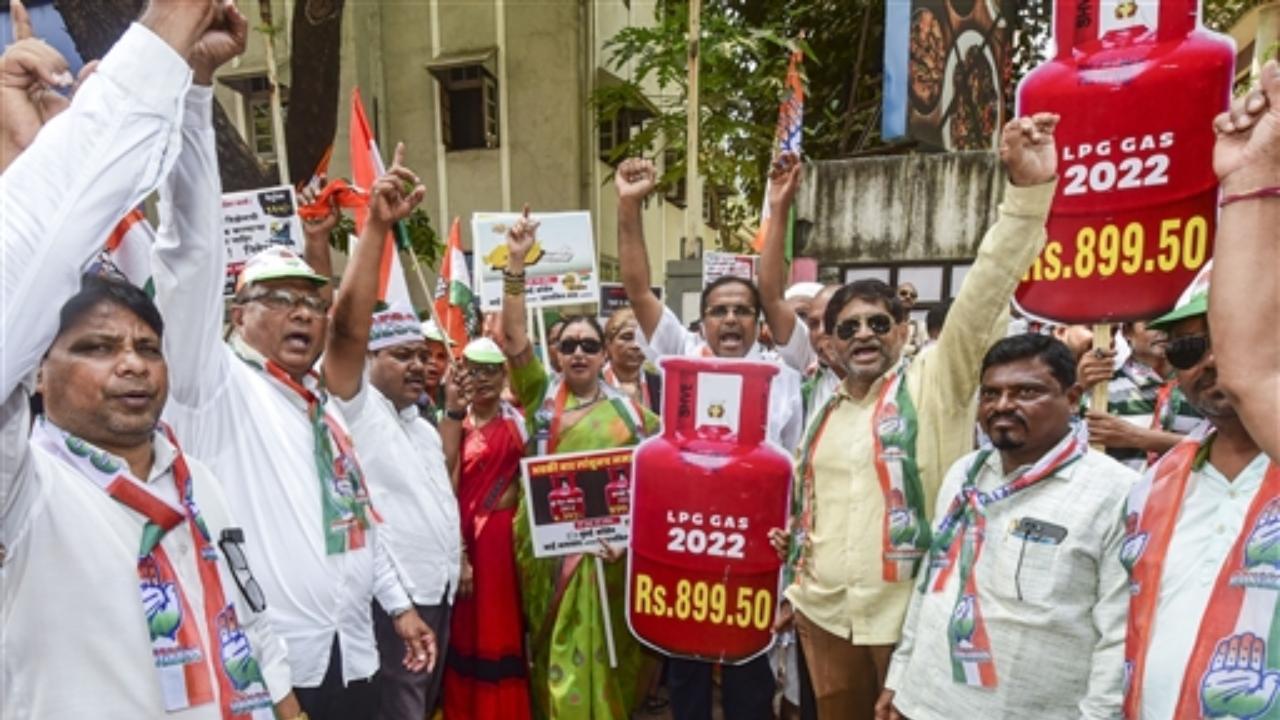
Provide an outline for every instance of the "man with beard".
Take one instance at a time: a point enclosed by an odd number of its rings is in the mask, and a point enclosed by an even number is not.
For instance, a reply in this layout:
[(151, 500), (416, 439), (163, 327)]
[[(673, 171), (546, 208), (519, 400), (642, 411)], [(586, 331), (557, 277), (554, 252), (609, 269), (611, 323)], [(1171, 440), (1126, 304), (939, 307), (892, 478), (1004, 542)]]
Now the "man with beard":
[[(214, 157), (210, 82), (215, 69), (242, 51), (248, 24), (234, 7), (217, 1), (152, 0), (139, 22), (126, 31), (64, 112), (44, 126), (36, 89), (66, 65), (57, 53), (34, 40), (0, 59), (0, 133), (21, 152), (0, 179), (3, 196), (0, 376), (0, 616), (5, 619), (0, 648), (0, 716), (8, 718), (172, 718), (186, 720), (297, 718), (301, 710), (291, 692), (284, 647), (267, 626), (260, 591), (241, 553), (256, 541), (237, 528), (218, 481), (204, 465), (189, 457), (158, 418), (167, 400), (168, 379), (161, 314), (143, 291), (118, 278), (80, 277), (80, 267), (99, 250), (110, 227), (168, 176), (182, 176)], [(32, 376), (45, 412), (31, 423)]]
[[(700, 301), (702, 338), (684, 327), (675, 315), (650, 290), (650, 272), (642, 225), (642, 202), (657, 186), (656, 172), (651, 160), (626, 159), (617, 170), (619, 256), (624, 287), (643, 337), (638, 338), (649, 356), (686, 355), (759, 360), (761, 351), (757, 341), (762, 304), (760, 291), (751, 281), (727, 275), (704, 287)], [(766, 653), (747, 663), (722, 666), (722, 697), (725, 716), (741, 720), (771, 720), (775, 678)], [(710, 720), (712, 713), (712, 664), (672, 657), (667, 663), (672, 715), (677, 720)], [(781, 366), (769, 389), (767, 438), (788, 452), (799, 443), (803, 420), (799, 372), (791, 366)], [(807, 337), (789, 331), (783, 346), (807, 345)], [(777, 285), (776, 298), (795, 325), (794, 313), (783, 301), (781, 284)], [(792, 364), (785, 346), (778, 352)]]
[[(398, 561), (416, 611), (431, 628), (441, 646), (447, 645), (450, 607), (459, 585), (461, 548), (458, 509), (439, 434), (419, 413), (417, 402), (427, 389), (427, 376), (433, 359), (420, 322), (411, 307), (395, 306), (376, 312), (379, 272), (387, 246), (383, 240), (396, 222), (403, 220), (422, 199), (422, 190), (406, 196), (399, 190), (405, 183), (416, 184), (417, 178), (402, 165), (403, 143), (396, 148), (393, 166), (370, 188), (369, 216), (346, 270), (349, 279), (335, 305), (326, 381), (350, 427), (368, 480), (370, 497), (385, 519), (379, 530)], [(399, 661), (404, 647), (387, 608), (376, 601), (372, 610), (379, 655), (379, 720), (421, 720), (435, 711), (444, 663), (431, 670), (403, 668)], [(443, 350), (443, 342), (429, 343)]]
[(1220, 383), (1210, 333), (1208, 273), (1205, 269), (1172, 311), (1152, 323), (1170, 334), (1166, 354), (1188, 399), (1208, 420), (1154, 464), (1129, 496), (1122, 560), (1130, 570), (1132, 589), (1125, 649), (1127, 682), (1126, 717), (1154, 720), (1205, 716), (1273, 720), (1280, 715), (1280, 641), (1276, 599), (1280, 584), (1280, 469), (1264, 455)]
[[(997, 223), (989, 230), (960, 291), (935, 349), (908, 362), (901, 356), (907, 335), (906, 312), (892, 288), (877, 280), (855, 281), (837, 291), (824, 310), (824, 325), (835, 362), (846, 369), (843, 385), (815, 414), (807, 430), (794, 487), (789, 566), (796, 572), (786, 595), (795, 608), (797, 628), (809, 668), (821, 718), (871, 718), (908, 604), (917, 565), (928, 546), (928, 515), (945, 470), (972, 447), (973, 401), (984, 351), (1006, 332), (1008, 304), (1017, 282), (1036, 257), (1044, 241), (1044, 226), (1055, 187), (1057, 160), (1053, 138), (1058, 116), (1044, 114), (1011, 121), (1004, 129), (1000, 153), (1009, 178)], [(785, 549), (788, 539), (779, 529), (775, 540)]]
[[(434, 638), (401, 583), (369, 497), (367, 485), (341, 412), (313, 367), (329, 341), (341, 339), (328, 333), (328, 305), (320, 290), (328, 281), (288, 248), (277, 246), (251, 257), (240, 275), (231, 309), (232, 338), (222, 342), (224, 263), (217, 167), (210, 154), (209, 161), (181, 178), (185, 191), (166, 200), (175, 206), (169, 233), (163, 223), (154, 254), (157, 299), (167, 321), (166, 345), (180, 360), (171, 367), (172, 397), (165, 414), (187, 450), (211, 464), (225, 485), (228, 500), (254, 542), (247, 551), (272, 610), (273, 629), (286, 641), (294, 689), (311, 720), (371, 718), (378, 702), (372, 679), (379, 665), (369, 607), (374, 597), (393, 618), (396, 632), (405, 642), (404, 664), (411, 672), (434, 666)], [(330, 351), (322, 366), (327, 377), (358, 378), (364, 357)], [(344, 283), (355, 284), (364, 279), (348, 272)], [(334, 389), (354, 394), (354, 386)]]
[(1045, 335), (1027, 334), (1006, 338), (993, 345), (982, 360), (978, 418), (994, 447), (969, 454), (951, 466), (937, 500), (933, 537), (876, 712), (877, 720), (1024, 717), (1107, 719), (1119, 716), (1123, 675), (1122, 647), (1128, 588), (1119, 553), (1125, 529), (1119, 511), (1136, 475), (1104, 453), (1089, 449), (1083, 425), (1073, 417), (1082, 391), (1076, 384), (1075, 359), (1064, 343)]

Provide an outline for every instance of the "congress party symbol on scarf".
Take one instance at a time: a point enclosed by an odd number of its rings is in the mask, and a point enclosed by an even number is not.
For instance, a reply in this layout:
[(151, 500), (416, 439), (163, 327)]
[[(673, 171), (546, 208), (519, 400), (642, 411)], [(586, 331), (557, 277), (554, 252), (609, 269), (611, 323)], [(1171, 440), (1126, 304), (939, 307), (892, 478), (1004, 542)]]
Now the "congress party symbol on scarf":
[[(1222, 566), (1199, 625), (1173, 716), (1180, 718), (1238, 718), (1244, 720), (1280, 720), (1280, 619), (1277, 614), (1280, 591), (1280, 466), (1271, 462), (1245, 517), (1242, 528)], [(1120, 556), (1130, 575), (1131, 591), (1125, 650), (1125, 717), (1139, 718), (1146, 663), (1159, 598), (1164, 566), (1178, 515), (1195, 470), (1205, 461), (1212, 438), (1207, 423), (1161, 458), (1131, 491), (1126, 510), (1126, 536)]]
[(366, 543), (366, 535), (373, 523), (382, 521), (373, 507), (349, 436), (331, 411), (322, 390), (314, 392), (297, 381), (272, 360), (265, 359), (236, 334), (231, 341), (231, 348), (245, 363), (262, 373), (283, 393), (305, 408), (314, 437), (313, 455), (321, 492), (323, 534), (327, 555), (333, 555), (363, 548)]
[[(917, 413), (905, 383), (907, 365), (905, 361), (883, 380), (872, 416), (873, 462), (884, 498), (885, 512), (882, 522), (882, 578), (887, 582), (900, 582), (914, 577), (919, 560), (924, 557), (930, 538), (916, 456), (918, 429)], [(792, 515), (796, 524), (783, 582), (791, 582), (791, 575), (803, 582), (813, 524), (815, 493), (813, 458), (830, 416), (849, 396), (838, 391), (821, 407), (811, 423), (801, 448), (800, 481), (793, 486)]]
[[(55, 457), (59, 457), (114, 500), (148, 518), (142, 530), (137, 562), (141, 605), (149, 630), (154, 662), (166, 711), (175, 712), (216, 701), (213, 683), (217, 682), (222, 720), (270, 720), (273, 716), (270, 697), (247, 635), (241, 627), (234, 606), (225, 597), (218, 568), (218, 556), (195, 500), (190, 471), (171, 431), (163, 424), (159, 430), (178, 453), (171, 468), (181, 507), (159, 496), (144, 482), (133, 476), (122, 460), (40, 418), (33, 429), (32, 441)], [(192, 589), (185, 587), (160, 541), (166, 534), (185, 522), (193, 540), (201, 587), (207, 639), (203, 638), (189, 599)], [(217, 649), (217, 661), (210, 664), (210, 648)]]
[(1005, 500), (1049, 477), (1083, 457), (1088, 445), (1077, 424), (1067, 436), (1033, 465), (1011, 481), (987, 492), (977, 489), (977, 479), (994, 450), (988, 449), (979, 451), (969, 465), (963, 485), (938, 523), (929, 552), (929, 561), (919, 590), (941, 592), (957, 563), (959, 567), (959, 590), (948, 631), (954, 681), (972, 686), (992, 688), (997, 685), (996, 667), (980, 604), (976, 568), (982, 549), (986, 531), (985, 507)]

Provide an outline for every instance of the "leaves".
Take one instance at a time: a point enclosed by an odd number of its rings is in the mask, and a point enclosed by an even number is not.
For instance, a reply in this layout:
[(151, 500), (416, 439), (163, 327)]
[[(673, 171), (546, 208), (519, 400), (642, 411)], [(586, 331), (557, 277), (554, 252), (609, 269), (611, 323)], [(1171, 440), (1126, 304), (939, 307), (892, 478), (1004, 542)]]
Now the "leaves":
[[(425, 267), (436, 269), (443, 255), (444, 245), (439, 236), (431, 225), (429, 217), (421, 207), (416, 207), (404, 222), (410, 241), (410, 246), (421, 264)], [(330, 233), (330, 246), (344, 253), (349, 253), (349, 236), (356, 234), (354, 218), (349, 214), (342, 213), (337, 224)]]

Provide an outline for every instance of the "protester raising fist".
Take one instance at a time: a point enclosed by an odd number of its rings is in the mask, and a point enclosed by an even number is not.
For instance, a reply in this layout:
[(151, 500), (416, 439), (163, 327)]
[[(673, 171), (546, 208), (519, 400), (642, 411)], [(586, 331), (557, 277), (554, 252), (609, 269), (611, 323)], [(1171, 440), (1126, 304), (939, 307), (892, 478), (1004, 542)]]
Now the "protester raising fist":
[(619, 167), (615, 175), (615, 183), (618, 193), (620, 202), (636, 202), (642, 200), (652, 193), (657, 184), (657, 176), (655, 166), (651, 160), (640, 158), (631, 158), (624, 161)]

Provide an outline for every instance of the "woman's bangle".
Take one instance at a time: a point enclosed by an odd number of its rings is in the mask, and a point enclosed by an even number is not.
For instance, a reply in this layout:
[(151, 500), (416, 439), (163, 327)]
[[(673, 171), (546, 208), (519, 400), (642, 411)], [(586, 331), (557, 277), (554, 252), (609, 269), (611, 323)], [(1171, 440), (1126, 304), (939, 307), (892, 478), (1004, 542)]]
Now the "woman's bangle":
[(461, 410), (446, 409), (444, 414), (447, 418), (461, 423), (467, 417), (467, 412), (465, 409)]
[(1219, 204), (1220, 207), (1225, 207), (1234, 203), (1247, 200), (1271, 198), (1280, 198), (1280, 186), (1271, 186), (1249, 192), (1223, 196)]

